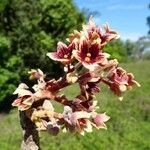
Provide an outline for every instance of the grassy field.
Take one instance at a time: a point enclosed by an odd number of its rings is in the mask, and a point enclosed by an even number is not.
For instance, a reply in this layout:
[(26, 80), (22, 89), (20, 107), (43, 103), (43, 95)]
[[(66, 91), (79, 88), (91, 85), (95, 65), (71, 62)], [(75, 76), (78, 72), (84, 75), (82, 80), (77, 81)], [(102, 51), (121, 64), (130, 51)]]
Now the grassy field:
[[(106, 87), (102, 88), (104, 92), (97, 95), (97, 100), (99, 100), (100, 112), (105, 112), (112, 117), (107, 123), (108, 129), (106, 130), (95, 130), (91, 133), (84, 134), (86, 136), (75, 135), (68, 133), (61, 133), (57, 136), (52, 136), (45, 133), (41, 133), (41, 144), (42, 150), (150, 150), (150, 69), (149, 71), (150, 65), (150, 61), (131, 63), (122, 66), (129, 71), (133, 72), (137, 81), (141, 84), (141, 88), (136, 88), (132, 91), (128, 92), (124, 97), (123, 103), (121, 102), (112, 94), (108, 91)], [(19, 150), (22, 136), (21, 131), (19, 124), (18, 114), (16, 108), (8, 115), (0, 115), (0, 150)], [(77, 87), (72, 87), (64, 91), (69, 97), (73, 97), (77, 92)]]

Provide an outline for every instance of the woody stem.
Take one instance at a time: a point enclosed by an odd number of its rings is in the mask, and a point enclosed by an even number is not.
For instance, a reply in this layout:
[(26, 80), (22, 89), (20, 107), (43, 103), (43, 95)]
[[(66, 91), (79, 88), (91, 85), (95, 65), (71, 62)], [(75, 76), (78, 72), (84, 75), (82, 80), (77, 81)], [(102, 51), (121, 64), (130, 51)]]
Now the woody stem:
[(20, 119), (20, 123), (23, 130), (23, 140), (21, 146), (21, 150), (40, 150), (39, 139), (39, 135), (37, 130), (36, 129), (35, 125), (27, 116), (25, 112), (26, 111), (20, 111), (19, 113)]

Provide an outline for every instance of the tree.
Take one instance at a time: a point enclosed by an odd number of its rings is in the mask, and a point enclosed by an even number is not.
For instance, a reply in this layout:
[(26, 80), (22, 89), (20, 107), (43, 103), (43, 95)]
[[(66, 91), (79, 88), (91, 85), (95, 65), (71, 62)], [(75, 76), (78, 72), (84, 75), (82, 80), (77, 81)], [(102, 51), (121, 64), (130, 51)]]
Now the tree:
[(136, 46), (136, 43), (132, 41), (128, 40), (125, 41), (126, 52), (127, 50), (127, 55), (128, 57), (132, 57)]
[(141, 37), (137, 40), (134, 52), (134, 57), (139, 59), (143, 58), (143, 53), (149, 49), (150, 47), (150, 36), (148, 35), (149, 36), (145, 36)]
[[(5, 34), (11, 38), (11, 49), (12, 53), (21, 57), (23, 61), (21, 67), (34, 68), (40, 67), (45, 70), (49, 69), (45, 67), (48, 62), (45, 56), (46, 52), (55, 50), (56, 44), (59, 39), (64, 39), (69, 32), (73, 30), (74, 26), (81, 26), (81, 24), (84, 19), (83, 15), (79, 12), (73, 4), (71, 0), (61, 1), (63, 0), (40, 0), (36, 1), (28, 0), (19, 0), (21, 1), (15, 0), (8, 0), (3, 10), (0, 14), (1, 15), (0, 22), (0, 27)], [(51, 74), (54, 75), (53, 72), (56, 66), (54, 64), (50, 66), (51, 70)], [(52, 70), (53, 65), (55, 66), (53, 69)], [(22, 73), (25, 70), (21, 70)], [(45, 60), (44, 62), (41, 60)]]
[[(12, 56), (10, 52), (10, 48), (11, 42), (10, 44), (10, 39), (5, 37), (6, 36), (0, 35), (0, 61), (0, 95), (0, 110), (2, 109), (6, 111), (10, 109), (10, 99), (13, 99), (12, 95), (11, 97), (9, 96), (13, 94), (11, 93), (15, 90), (16, 86), (15, 86), (20, 78), (18, 74), (18, 71), (16, 71), (19, 66), (21, 61), (20, 57), (13, 55)], [(7, 101), (3, 101), (6, 100), (7, 98)]]

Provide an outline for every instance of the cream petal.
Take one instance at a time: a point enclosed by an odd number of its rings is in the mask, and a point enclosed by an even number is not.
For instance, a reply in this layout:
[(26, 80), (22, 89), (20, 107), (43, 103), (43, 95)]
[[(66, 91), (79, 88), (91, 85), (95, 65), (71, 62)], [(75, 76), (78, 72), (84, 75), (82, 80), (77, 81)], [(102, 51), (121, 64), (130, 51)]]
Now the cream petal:
[(45, 100), (43, 104), (43, 107), (45, 110), (52, 111), (53, 113), (54, 109), (54, 108), (51, 102), (49, 101), (51, 100)]

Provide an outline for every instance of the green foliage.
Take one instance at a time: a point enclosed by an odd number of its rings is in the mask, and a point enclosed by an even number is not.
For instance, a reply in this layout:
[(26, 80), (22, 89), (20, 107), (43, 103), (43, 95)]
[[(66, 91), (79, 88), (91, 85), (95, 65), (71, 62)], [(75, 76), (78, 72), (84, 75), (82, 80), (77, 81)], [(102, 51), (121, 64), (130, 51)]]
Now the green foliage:
[(127, 49), (124, 43), (124, 42), (119, 39), (117, 40), (112, 42), (107, 45), (105, 49), (105, 52), (109, 53), (111, 56), (111, 58), (115, 58), (118, 59), (119, 62), (123, 62), (127, 60)]
[(0, 3), (0, 12), (4, 10), (6, 5), (7, 5), (8, 1), (9, 0), (1, 0)]
[(135, 42), (129, 41), (131, 40), (126, 40), (125, 42), (126, 52), (127, 50), (127, 54), (130, 58), (133, 54), (136, 46)]
[[(19, 77), (19, 76), (16, 70), (18, 68), (18, 64), (19, 66), (21, 60), (17, 57), (13, 55), (11, 55), (10, 49), (11, 43), (10, 39), (2, 35), (0, 35), (0, 68), (0, 105), (0, 109), (4, 109), (6, 110), (10, 109), (10, 104), (12, 101), (10, 95), (12, 95), (12, 94), (16, 87), (15, 86), (16, 83), (18, 83)], [(9, 100), (4, 102), (4, 100), (8, 99), (9, 97)]]
[[(149, 68), (150, 61), (141, 61), (134, 63), (123, 64), (121, 65), (129, 71), (134, 73), (137, 80), (141, 84), (141, 88), (136, 88), (132, 91), (127, 93), (126, 94), (123, 101), (121, 102), (105, 87), (101, 87), (104, 92), (97, 95), (97, 99), (100, 107), (99, 111), (103, 112), (107, 111), (107, 114), (111, 116), (111, 119), (107, 122), (108, 130), (98, 130), (100, 131), (95, 130), (91, 133), (86, 133), (85, 136), (78, 135), (74, 135), (69, 133), (62, 133), (55, 137), (50, 135), (46, 133), (41, 133), (40, 138), (41, 136), (41, 148), (44, 150), (105, 150), (150, 150), (149, 135), (149, 131), (150, 125), (149, 123), (150, 119), (149, 112), (150, 86), (149, 88), (150, 82), (150, 73), (148, 69), (142, 69), (145, 68)], [(0, 115), (0, 121), (2, 122), (0, 125), (0, 149), (5, 150), (19, 150), (20, 148), (22, 133), (21, 129), (19, 125), (19, 120), (17, 110), (15, 109), (8, 115), (4, 117)], [(69, 97), (73, 97), (78, 91), (78, 87), (69, 87), (65, 92)]]
[[(12, 53), (21, 57), (23, 62), (22, 63), (23, 68), (40, 68), (45, 71), (50, 72), (54, 72), (53, 67), (52, 69), (53, 64), (51, 62), (51, 66), (45, 65), (49, 63), (49, 59), (47, 59), (46, 54), (49, 51), (53, 51), (56, 47), (56, 43), (60, 40), (64, 40), (69, 33), (75, 28), (79, 28), (84, 20), (83, 14), (78, 11), (71, 0), (65, 0), (67, 1), (59, 0), (42, 0), (36, 1), (30, 0), (26, 1), (22, 0), (8, 0), (8, 2), (5, 6), (4, 10), (0, 14), (1, 15), (0, 20), (0, 28), (4, 34), (9, 35), (11, 42), (11, 49)], [(60, 68), (58, 65), (57, 67), (59, 70)], [(21, 73), (24, 70), (22, 68)], [(50, 74), (54, 75), (53, 73)]]
[(10, 44), (10, 40), (4, 36), (0, 35), (0, 55), (1, 53), (0, 57), (0, 61), (1, 59), (0, 64), (3, 64), (3, 60), (7, 59), (9, 52)]
[(16, 87), (15, 86), (16, 81), (18, 81), (19, 77), (18, 75), (13, 72), (10, 71), (6, 69), (0, 68), (0, 96), (1, 94), (0, 101), (2, 101), (6, 96), (7, 98), (7, 96), (12, 94)]

